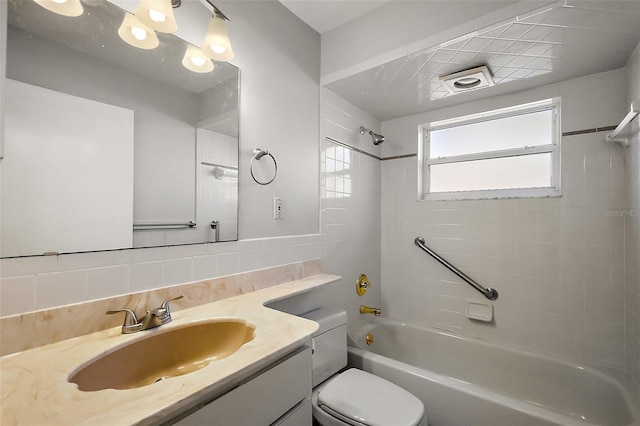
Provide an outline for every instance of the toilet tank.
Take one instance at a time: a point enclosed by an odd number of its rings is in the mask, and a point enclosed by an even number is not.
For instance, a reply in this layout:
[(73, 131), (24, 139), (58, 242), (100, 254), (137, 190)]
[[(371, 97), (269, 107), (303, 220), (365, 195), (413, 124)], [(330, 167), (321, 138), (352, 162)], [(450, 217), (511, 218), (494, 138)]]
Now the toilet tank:
[(345, 311), (339, 310), (321, 308), (299, 316), (319, 323), (319, 328), (313, 335), (312, 358), (313, 370), (312, 387), (316, 386), (343, 368), (347, 365), (347, 315)]

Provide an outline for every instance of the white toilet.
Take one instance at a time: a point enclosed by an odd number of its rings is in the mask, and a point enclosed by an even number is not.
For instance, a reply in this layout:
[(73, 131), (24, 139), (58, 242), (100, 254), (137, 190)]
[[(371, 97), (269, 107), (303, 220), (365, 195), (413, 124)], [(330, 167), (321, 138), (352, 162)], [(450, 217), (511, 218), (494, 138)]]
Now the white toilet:
[(404, 389), (386, 380), (369, 373), (356, 369), (351, 369), (335, 374), (347, 365), (347, 316), (345, 311), (319, 309), (300, 316), (320, 323), (319, 329), (313, 334), (313, 382), (312, 409), (314, 418), (321, 426), (427, 426), (427, 421), (424, 406), (420, 400)]

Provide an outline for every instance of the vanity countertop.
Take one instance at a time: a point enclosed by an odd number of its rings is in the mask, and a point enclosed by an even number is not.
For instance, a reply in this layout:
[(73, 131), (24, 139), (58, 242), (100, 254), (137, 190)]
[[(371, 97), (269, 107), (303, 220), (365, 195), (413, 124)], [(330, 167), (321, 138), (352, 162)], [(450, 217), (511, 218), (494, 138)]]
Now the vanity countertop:
[[(318, 327), (317, 323), (265, 307), (266, 303), (311, 290), (316, 287), (336, 281), (340, 277), (326, 274), (320, 274), (207, 304), (172, 312), (173, 322), (156, 329), (128, 335), (121, 334), (121, 328), (117, 327), (5, 356), (0, 359), (1, 401), (0, 424), (5, 425), (110, 425), (157, 424), (168, 415), (179, 412), (202, 401), (205, 396), (227, 387), (233, 382), (260, 370), (305, 342)], [(91, 359), (116, 347), (154, 332), (182, 326), (187, 323), (218, 319), (238, 318), (255, 327), (254, 338), (229, 357), (213, 362), (200, 370), (139, 388), (120, 390), (111, 389), (88, 392), (79, 391), (76, 385), (67, 381), (69, 374)]]

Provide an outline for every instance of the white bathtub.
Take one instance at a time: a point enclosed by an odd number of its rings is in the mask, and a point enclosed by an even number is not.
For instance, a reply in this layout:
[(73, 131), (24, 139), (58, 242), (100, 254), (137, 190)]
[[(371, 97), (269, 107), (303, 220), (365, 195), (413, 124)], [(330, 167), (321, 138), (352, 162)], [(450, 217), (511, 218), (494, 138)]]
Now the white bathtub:
[[(640, 394), (634, 382), (626, 375), (612, 371), (596, 369), (548, 357), (540, 356), (470, 338), (462, 337), (433, 329), (416, 327), (392, 320), (380, 318), (365, 326), (354, 336), (356, 344), (365, 350), (349, 346), (349, 363), (353, 366), (385, 378), (403, 387), (421, 399), (425, 405), (429, 424), (433, 426), (446, 425), (470, 426), (474, 425), (588, 425), (592, 424), (607, 426), (640, 425)], [(368, 345), (364, 342), (368, 332), (374, 336), (374, 344)]]

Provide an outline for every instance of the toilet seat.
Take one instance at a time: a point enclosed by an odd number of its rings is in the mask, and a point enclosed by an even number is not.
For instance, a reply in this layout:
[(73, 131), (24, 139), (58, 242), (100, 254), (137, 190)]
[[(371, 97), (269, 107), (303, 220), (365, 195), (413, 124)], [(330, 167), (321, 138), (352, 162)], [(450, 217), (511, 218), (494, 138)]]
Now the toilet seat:
[(330, 379), (318, 394), (318, 406), (327, 413), (353, 426), (387, 426), (391, 424), (395, 426), (415, 426), (420, 424), (424, 416), (424, 407), (420, 400), (402, 388), (386, 380), (363, 371), (355, 369), (350, 369)]

